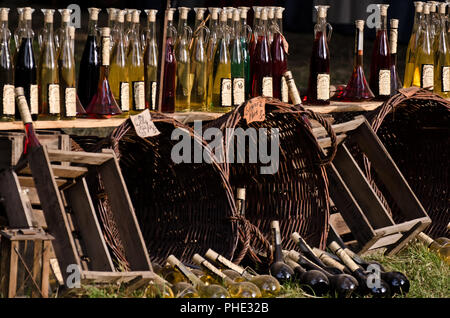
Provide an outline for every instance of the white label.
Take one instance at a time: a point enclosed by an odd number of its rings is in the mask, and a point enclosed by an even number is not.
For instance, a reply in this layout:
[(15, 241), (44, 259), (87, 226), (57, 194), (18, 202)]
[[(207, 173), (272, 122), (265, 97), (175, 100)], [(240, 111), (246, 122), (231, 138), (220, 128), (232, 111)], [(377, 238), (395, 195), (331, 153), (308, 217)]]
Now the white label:
[(243, 78), (234, 78), (233, 81), (233, 102), (234, 106), (238, 106), (245, 102), (245, 79)]
[(159, 130), (157, 128), (151, 119), (150, 111), (147, 109), (142, 112), (136, 115), (129, 116), (132, 122), (135, 129), (137, 135), (142, 138), (150, 137), (155, 136), (160, 134)]
[(285, 76), (281, 77), (281, 101), (285, 103), (288, 103), (289, 101), (289, 93), (287, 83), (285, 77), (283, 77)]
[(15, 113), (15, 98), (14, 85), (10, 85), (6, 84), (3, 87), (3, 114), (6, 115), (14, 115)]
[(450, 90), (450, 67), (446, 66), (444, 66), (441, 71), (442, 85), (441, 84), (442, 88), (441, 87), (442, 92), (449, 92)]
[(110, 37), (102, 37), (102, 65), (107, 66), (109, 66), (110, 62)]
[(318, 74), (317, 77), (317, 100), (329, 100), (330, 98), (330, 75), (328, 74)]
[(31, 123), (32, 121), (31, 115), (29, 110), (25, 96), (19, 96), (18, 99), (18, 106), (19, 112), (24, 123)]
[(380, 70), (379, 73), (379, 95), (385, 96), (389, 96), (391, 93), (391, 74), (390, 70)]
[(272, 77), (263, 77), (262, 82), (262, 96), (269, 97), (273, 97), (273, 81)]
[(59, 85), (57, 84), (49, 84), (48, 89), (48, 98), (49, 110), (49, 114), (59, 114), (60, 112), (60, 98)]
[(152, 83), (151, 81), (151, 108), (152, 110), (156, 110), (156, 104), (157, 86), (157, 82), (153, 81)]
[(76, 115), (76, 88), (72, 87), (67, 87), (65, 90), (65, 114), (63, 114), (67, 117), (75, 117)]
[(232, 86), (231, 79), (227, 78), (222, 78), (221, 81), (221, 106), (224, 107), (231, 107), (232, 105)]
[(37, 114), (38, 114), (38, 85), (30, 85), (30, 111), (32, 115)]
[(134, 100), (135, 110), (144, 110), (145, 108), (145, 85), (143, 81), (136, 81), (138, 82), (133, 82), (133, 94)]
[(430, 64), (423, 64), (422, 67), (422, 75), (421, 88), (425, 88), (428, 89), (433, 90), (434, 82), (434, 66)]
[(121, 82), (120, 85), (120, 100), (121, 110), (125, 112), (129, 111), (129, 105), (130, 99), (129, 101), (130, 96), (129, 91), (129, 82)]

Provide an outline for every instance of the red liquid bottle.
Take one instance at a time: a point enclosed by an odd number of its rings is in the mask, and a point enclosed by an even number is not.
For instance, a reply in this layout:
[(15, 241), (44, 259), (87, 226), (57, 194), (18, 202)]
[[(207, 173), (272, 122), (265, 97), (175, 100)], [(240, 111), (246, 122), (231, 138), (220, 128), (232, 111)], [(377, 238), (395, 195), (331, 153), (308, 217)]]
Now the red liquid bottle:
[(271, 46), (272, 65), (273, 87), (273, 97), (278, 99), (284, 102), (289, 102), (288, 89), (285, 79), (283, 75), (287, 70), (287, 52), (285, 52), (284, 42), (285, 40), (282, 31), (282, 15), (285, 8), (277, 7), (275, 11), (275, 22), (276, 23), (272, 24), (273, 40)]
[(352, 74), (350, 79), (347, 85), (343, 91), (337, 95), (337, 99), (344, 101), (349, 101), (353, 102), (369, 100), (375, 97), (371, 90), (367, 82), (364, 74), (363, 65), (363, 57), (364, 35), (364, 20), (355, 20), (356, 28), (355, 49), (354, 62), (354, 66)]
[(175, 9), (169, 9), (166, 13), (168, 16), (168, 26), (166, 40), (165, 56), (164, 71), (164, 79), (162, 85), (162, 99), (161, 112), (171, 113), (175, 112), (176, 79), (177, 65), (174, 46), (177, 38), (177, 31), (173, 24), (173, 13)]
[(261, 12), (261, 21), (255, 32), (256, 32), (258, 37), (253, 57), (252, 68), (252, 86), (251, 93), (252, 97), (261, 96), (272, 97), (273, 95), (272, 63), (269, 47), (267, 33), (267, 12), (264, 7)]
[(109, 118), (115, 115), (122, 113), (113, 95), (108, 81), (110, 57), (110, 28), (106, 27), (102, 28), (101, 37), (101, 62), (99, 79), (97, 89), (97, 93), (95, 94), (86, 110), (89, 118)]
[(398, 33), (398, 29), (399, 19), (390, 19), (390, 49), (391, 65), (390, 69), (391, 73), (391, 96), (397, 93), (400, 88), (402, 88), (402, 83), (400, 79), (399, 74), (397, 70), (397, 45)]
[[(328, 41), (330, 40), (332, 32), (332, 28), (330, 24), (326, 22), (327, 11), (330, 6), (315, 6), (317, 13), (317, 23), (314, 28), (315, 36), (312, 53), (310, 61), (310, 71), (307, 94), (304, 100), (307, 104), (316, 105), (330, 105), (330, 57), (328, 45)], [(327, 35), (327, 26), (329, 30)]]
[(391, 62), (387, 31), (387, 10), (390, 5), (378, 4), (379, 7), (381, 22), (377, 27), (376, 39), (374, 44), (371, 63), (369, 84), (371, 89), (375, 96), (375, 100), (387, 100), (391, 94)]

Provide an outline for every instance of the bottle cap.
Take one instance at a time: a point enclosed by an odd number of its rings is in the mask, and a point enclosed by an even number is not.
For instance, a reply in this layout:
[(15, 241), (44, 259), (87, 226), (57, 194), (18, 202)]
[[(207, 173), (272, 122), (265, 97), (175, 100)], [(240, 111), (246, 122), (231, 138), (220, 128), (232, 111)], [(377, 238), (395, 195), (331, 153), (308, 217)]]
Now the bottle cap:
[(238, 9), (234, 9), (233, 12), (233, 21), (240, 21), (240, 10)]
[(390, 28), (397, 29), (398, 29), (399, 24), (399, 20), (397, 19), (391, 19), (390, 22)]
[(179, 6), (178, 11), (179, 9), (180, 19), (182, 19), (186, 20), (188, 16), (188, 14), (190, 10), (190, 8), (186, 7), (180, 7)]
[(168, 9), (167, 13), (168, 19), (169, 21), (173, 21), (174, 11), (175, 13), (175, 8), (170, 8), (172, 9)]
[(93, 8), (88, 8), (89, 14), (90, 21), (91, 20), (97, 21), (98, 19), (99, 12), (102, 10), (98, 8), (94, 8), (92, 7)]
[(423, 13), (426, 14), (430, 14), (430, 5), (428, 3), (424, 3), (423, 8)]
[(125, 17), (127, 22), (131, 22), (132, 21), (132, 17), (134, 9), (125, 9), (126, 12)]
[(140, 16), (141, 10), (134, 10), (132, 14), (132, 22), (135, 23), (139, 23), (140, 21)]
[(361, 31), (365, 30), (364, 29), (365, 20), (364, 22), (364, 20), (356, 20), (355, 22), (356, 28), (360, 30)]
[(250, 7), (241, 6), (237, 8), (240, 10), (240, 15), (241, 19), (246, 19), (247, 17), (247, 13), (250, 9)]
[(70, 17), (72, 10), (70, 9), (60, 9), (59, 11), (61, 15), (62, 22), (67, 23), (70, 21)]
[(385, 4), (381, 4), (380, 6), (379, 4), (380, 11), (380, 15), (383, 16), (387, 16), (387, 12), (389, 7), (389, 5)]
[(267, 8), (262, 8), (261, 11), (260, 19), (263, 20), (263, 21), (268, 19), (268, 15)]
[(438, 5), (438, 9), (440, 14), (445, 14), (446, 12), (447, 3), (441, 2), (443, 3), (439, 3)]
[(156, 17), (158, 10), (154, 9), (149, 9), (151, 10), (145, 10), (146, 14), (147, 14), (147, 18), (149, 22), (154, 22), (156, 21)]
[(53, 9), (41, 9), (44, 14), (44, 22), (47, 23), (53, 23), (53, 18), (55, 10)]
[(431, 13), (435, 13), (437, 9), (437, 4), (439, 4), (435, 1), (428, 1), (428, 3), (430, 7), (430, 11)]
[(32, 19), (32, 15), (33, 11), (31, 7), (25, 7), (23, 12), (24, 16), (24, 20), (30, 20)]
[(419, 13), (420, 13), (424, 10), (423, 9), (424, 2), (420, 1), (415, 1), (414, 3), (415, 7), (415, 11)]
[(115, 21), (117, 17), (117, 13), (118, 9), (116, 8), (107, 8), (108, 17), (109, 21)]
[(268, 19), (274, 19), (275, 15), (275, 7), (271, 7), (273, 6), (267, 8), (267, 13)]
[(285, 9), (284, 7), (276, 7), (275, 12), (275, 17), (278, 19), (282, 19), (283, 17), (283, 13)]
[(3, 21), (8, 21), (9, 8), (0, 8), (0, 20)]
[(319, 6), (315, 6), (316, 10), (317, 10), (317, 14), (318, 18), (326, 18), (327, 16), (327, 10), (328, 10), (330, 6), (324, 5), (317, 5)]
[(214, 20), (218, 20), (220, 9), (221, 8), (213, 7), (209, 7), (208, 10), (209, 11), (211, 15), (211, 19)]
[(260, 19), (261, 13), (263, 7), (259, 6), (253, 6), (252, 8), (254, 12), (254, 15), (256, 19)]
[(124, 22), (125, 10), (118, 10), (117, 13), (116, 21), (120, 23), (123, 23)]
[(237, 188), (237, 193), (236, 198), (240, 200), (245, 200), (246, 198), (246, 189), (244, 188)]
[(206, 8), (200, 7), (195, 7), (194, 10), (196, 13), (196, 20), (203, 20), (204, 18), (204, 13), (206, 12)]
[(220, 21), (223, 22), (227, 22), (227, 12), (224, 10), (223, 9), (220, 13)]

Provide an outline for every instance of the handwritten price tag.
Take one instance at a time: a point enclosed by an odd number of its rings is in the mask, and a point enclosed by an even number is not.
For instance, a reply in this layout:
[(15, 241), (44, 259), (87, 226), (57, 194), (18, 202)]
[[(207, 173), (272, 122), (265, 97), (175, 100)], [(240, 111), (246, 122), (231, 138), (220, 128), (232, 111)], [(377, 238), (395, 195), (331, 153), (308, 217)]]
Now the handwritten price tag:
[(246, 120), (248, 125), (249, 124), (253, 122), (264, 121), (265, 119), (265, 99), (262, 97), (255, 97), (257, 98), (250, 99), (246, 104), (244, 110), (244, 117)]
[(417, 87), (412, 86), (414, 87), (404, 88), (403, 88), (398, 91), (406, 97), (409, 98), (415, 94), (421, 89)]
[(155, 136), (160, 134), (160, 132), (155, 125), (151, 119), (150, 111), (147, 109), (136, 115), (131, 115), (130, 118), (132, 122), (135, 129), (137, 135), (142, 138), (150, 137)]

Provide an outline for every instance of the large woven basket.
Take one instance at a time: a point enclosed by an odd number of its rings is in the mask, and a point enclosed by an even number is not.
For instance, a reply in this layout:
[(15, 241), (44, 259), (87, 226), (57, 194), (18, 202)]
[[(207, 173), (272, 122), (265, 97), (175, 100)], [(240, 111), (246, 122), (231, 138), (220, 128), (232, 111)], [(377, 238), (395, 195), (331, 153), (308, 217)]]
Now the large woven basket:
[[(296, 245), (290, 238), (291, 232), (298, 231), (311, 245), (323, 248), (327, 238), (329, 213), (329, 197), (325, 165), (331, 161), (334, 156), (336, 148), (336, 137), (329, 124), (318, 115), (279, 101), (274, 99), (265, 99), (265, 120), (248, 124), (244, 116), (245, 103), (229, 113), (208, 124), (206, 128), (214, 127), (220, 129), (225, 136), (226, 129), (235, 128), (277, 128), (279, 132), (279, 168), (276, 174), (261, 174), (260, 167), (265, 166), (258, 163), (224, 163), (224, 169), (228, 175), (230, 183), (235, 191), (240, 187), (246, 188), (246, 200), (245, 215), (240, 215), (238, 221), (240, 232), (240, 251), (236, 253), (235, 262), (239, 262), (247, 255), (254, 261), (259, 262), (262, 255), (269, 255), (270, 237), (270, 224), (272, 220), (279, 220), (284, 249), (292, 249)], [(326, 157), (313, 134), (309, 118), (319, 121), (327, 130), (331, 138), (332, 145)], [(231, 139), (225, 139), (225, 150), (232, 144)], [(247, 141), (246, 146), (246, 158), (248, 158), (248, 145)]]

